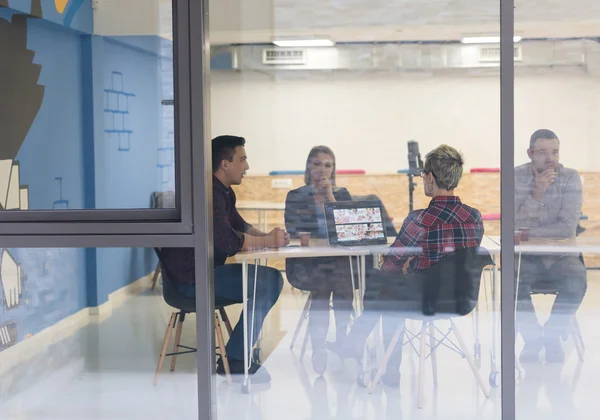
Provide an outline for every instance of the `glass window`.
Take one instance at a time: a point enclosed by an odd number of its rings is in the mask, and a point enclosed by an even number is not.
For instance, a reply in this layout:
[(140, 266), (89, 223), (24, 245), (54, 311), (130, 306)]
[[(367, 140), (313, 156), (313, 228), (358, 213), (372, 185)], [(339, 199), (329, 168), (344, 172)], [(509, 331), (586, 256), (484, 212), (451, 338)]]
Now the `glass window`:
[[(148, 248), (9, 248), (0, 251), (0, 417), (8, 419), (19, 418), (85, 418), (91, 415), (101, 418), (133, 418), (140, 415), (151, 418), (157, 413), (169, 412), (181, 418), (197, 418), (197, 383), (195, 358), (193, 354), (180, 354), (172, 366), (172, 356), (163, 361), (159, 376), (155, 374), (161, 355), (173, 351), (173, 342), (178, 338), (178, 344), (195, 347), (194, 318), (188, 317), (179, 328), (172, 329), (175, 309), (166, 304), (163, 298), (163, 279), (156, 271), (157, 260), (153, 250)], [(161, 398), (148, 398), (148, 392), (160, 392)], [(164, 337), (168, 334), (171, 344), (163, 348)], [(168, 372), (173, 365), (176, 371)]]
[[(500, 151), (499, 2), (477, 7), (411, 2), (392, 4), (361, 2), (322, 3), (309, 8), (295, 2), (268, 6), (259, 13), (242, 2), (237, 9), (215, 3), (211, 8), (211, 126), (214, 145), (221, 145), (214, 165), (215, 194), (228, 201), (235, 192), (237, 210), (252, 229), (237, 219), (246, 238), (216, 260), (215, 287), (216, 299), (237, 296), (243, 302), (244, 272), (248, 286), (248, 313), (257, 305), (245, 334), (254, 341), (244, 347), (243, 317), (235, 327), (226, 347), (233, 385), (228, 385), (224, 357), (217, 359), (217, 398), (219, 418), (228, 419), (246, 415), (268, 419), (286, 415), (287, 419), (362, 418), (432, 417), (443, 411), (447, 417), (497, 419), (501, 416), (499, 332), (499, 273), (493, 264), (500, 251)], [(453, 258), (462, 258), (461, 267), (476, 267), (468, 275), (443, 277), (434, 301), (423, 284), (440, 280), (439, 267), (453, 265)], [(250, 385), (241, 389), (252, 394), (250, 401), (240, 394), (245, 356), (251, 361)], [(470, 293), (460, 304), (455, 296), (457, 281), (468, 281)], [(227, 246), (217, 228), (220, 219), (215, 219), (215, 257)], [(215, 214), (227, 218), (225, 210), (214, 207)], [(250, 250), (263, 247), (269, 249), (252, 254)], [(244, 308), (231, 305), (236, 314)]]
[(596, 406), (587, 391), (596, 369), (590, 362), (597, 351), (593, 338), (597, 316), (595, 312), (595, 280), (598, 264), (597, 198), (595, 193), (598, 167), (594, 151), (597, 147), (595, 110), (600, 85), (597, 77), (598, 59), (600, 55), (597, 38), (589, 38), (596, 30), (589, 30), (598, 7), (592, 2), (567, 3), (559, 0), (539, 13), (524, 4), (517, 4), (514, 33), (522, 39), (515, 47), (520, 59), (515, 64), (515, 208), (516, 228), (521, 231), (515, 253), (517, 292), (516, 327), (517, 331), (516, 350), (520, 381), (516, 390), (518, 419), (540, 417), (552, 419), (574, 416), (583, 418), (592, 416)]
[(0, 147), (0, 209), (14, 210), (143, 209), (152, 207), (175, 208), (176, 179), (173, 56), (173, 40), (171, 2), (149, 3), (133, 8), (117, 2), (104, 2), (94, 10), (90, 1), (35, 1), (0, 1), (0, 24), (2, 65), (0, 69), (3, 109), (0, 121), (4, 133)]

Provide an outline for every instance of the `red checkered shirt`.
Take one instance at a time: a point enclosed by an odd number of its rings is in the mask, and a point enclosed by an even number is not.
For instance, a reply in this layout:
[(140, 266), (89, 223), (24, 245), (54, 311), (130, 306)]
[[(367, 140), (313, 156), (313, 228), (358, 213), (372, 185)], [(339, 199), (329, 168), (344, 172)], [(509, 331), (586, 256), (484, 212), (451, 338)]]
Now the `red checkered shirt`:
[[(425, 270), (438, 262), (446, 255), (458, 249), (480, 246), (484, 231), (481, 214), (478, 210), (461, 203), (459, 196), (440, 196), (432, 199), (426, 209), (416, 210), (410, 213), (404, 221), (401, 229), (384, 260), (381, 271), (402, 271), (405, 264), (409, 259), (408, 272), (417, 272)], [(414, 250), (421, 247), (421, 251)]]

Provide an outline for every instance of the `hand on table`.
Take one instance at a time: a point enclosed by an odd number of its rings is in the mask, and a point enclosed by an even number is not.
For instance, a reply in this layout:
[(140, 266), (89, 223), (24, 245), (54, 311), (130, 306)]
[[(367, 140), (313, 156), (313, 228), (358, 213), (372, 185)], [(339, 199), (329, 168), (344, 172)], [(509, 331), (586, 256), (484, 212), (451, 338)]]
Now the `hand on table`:
[(273, 248), (277, 248), (287, 246), (290, 242), (290, 238), (291, 240), (290, 234), (283, 229), (278, 227), (272, 230), (267, 236), (267, 247)]

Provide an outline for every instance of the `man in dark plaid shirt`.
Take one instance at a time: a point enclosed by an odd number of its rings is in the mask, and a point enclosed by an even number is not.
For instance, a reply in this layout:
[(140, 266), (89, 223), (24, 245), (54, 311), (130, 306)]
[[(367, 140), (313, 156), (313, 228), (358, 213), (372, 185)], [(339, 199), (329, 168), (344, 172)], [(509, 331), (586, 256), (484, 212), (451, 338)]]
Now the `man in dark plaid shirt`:
[[(366, 340), (382, 315), (384, 341), (388, 346), (397, 327), (403, 323), (407, 312), (415, 312), (422, 313), (422, 300), (423, 292), (422, 281), (414, 275), (427, 269), (439, 262), (443, 257), (460, 249), (478, 247), (482, 241), (484, 230), (482, 219), (479, 211), (462, 203), (459, 197), (453, 195), (462, 175), (463, 158), (457, 150), (447, 145), (442, 145), (430, 152), (426, 157), (425, 168), (422, 173), (425, 195), (432, 198), (427, 208), (411, 212), (404, 222), (398, 235), (384, 259), (381, 270), (374, 270), (368, 275), (363, 314), (355, 321), (342, 352), (342, 357), (361, 359)], [(388, 363), (388, 367), (382, 379), (385, 384), (398, 387), (400, 378), (399, 367), (401, 362), (402, 346), (397, 345)]]

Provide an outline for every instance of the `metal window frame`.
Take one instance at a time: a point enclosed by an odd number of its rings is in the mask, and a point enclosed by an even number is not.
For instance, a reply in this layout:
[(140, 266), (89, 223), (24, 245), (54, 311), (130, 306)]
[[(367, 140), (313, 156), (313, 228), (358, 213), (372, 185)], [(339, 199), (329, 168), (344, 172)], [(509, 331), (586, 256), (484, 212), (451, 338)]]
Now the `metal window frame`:
[[(51, 235), (128, 235), (152, 234), (157, 235), (174, 234), (192, 234), (192, 195), (191, 124), (192, 118), (190, 105), (189, 26), (189, 19), (181, 12), (189, 10), (188, 0), (172, 0), (173, 20), (173, 36), (175, 131), (175, 209), (92, 209), (0, 211), (0, 235), (30, 235), (34, 236)], [(0, 247), (4, 241), (0, 236)]]
[(501, 332), (501, 416), (502, 420), (514, 420), (516, 416), (516, 405), (515, 318), (515, 290), (516, 292), (514, 241), (515, 221), (514, 206), (515, 202), (514, 149), (514, 16), (515, 0), (500, 0), (500, 49), (501, 133), (501, 262), (502, 266), (501, 283), (501, 302), (500, 306)]

